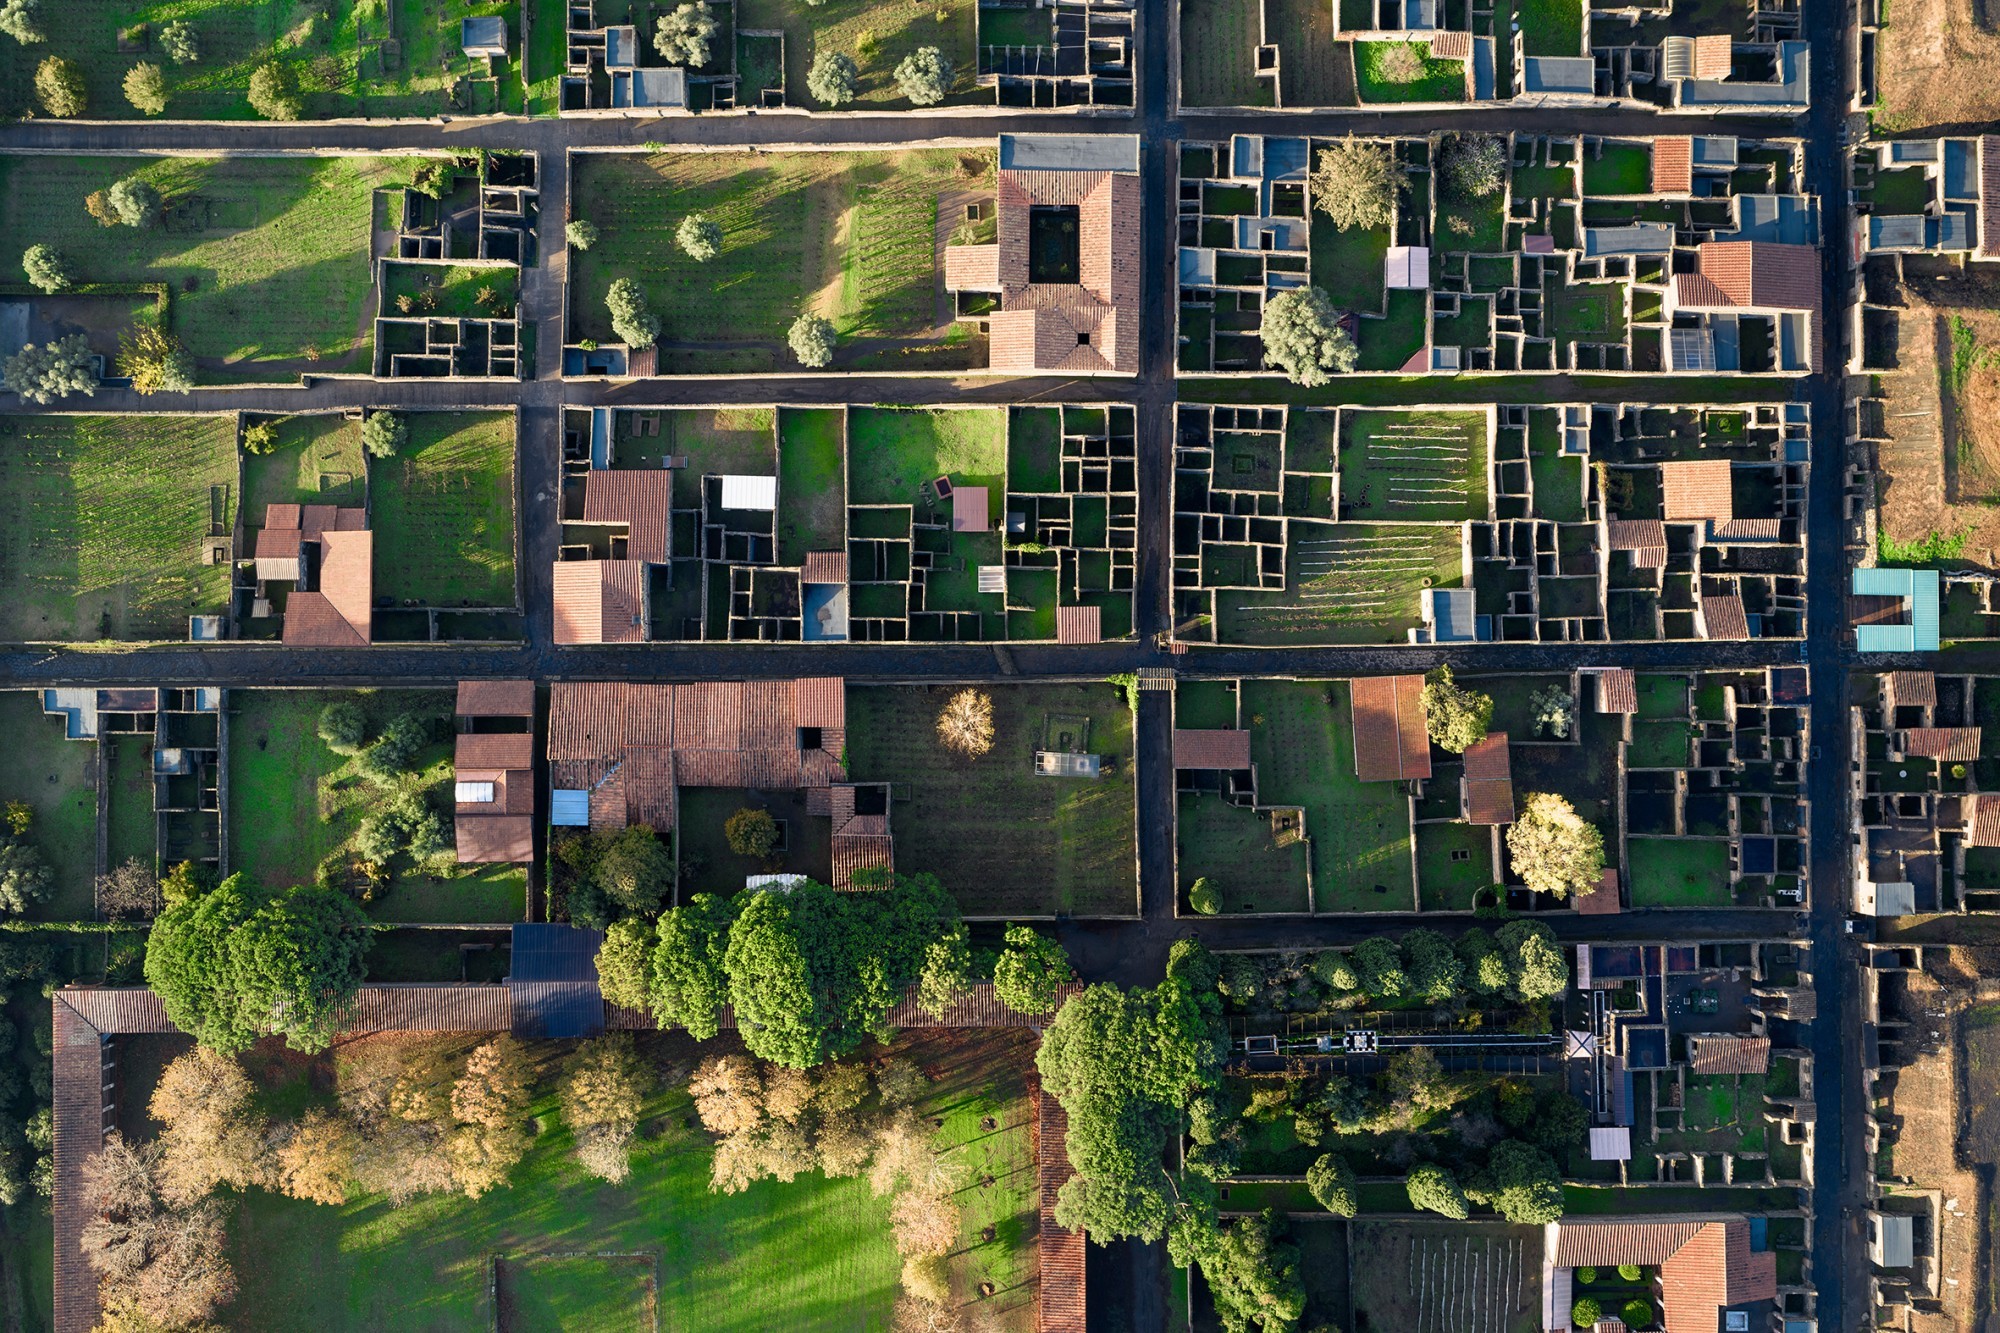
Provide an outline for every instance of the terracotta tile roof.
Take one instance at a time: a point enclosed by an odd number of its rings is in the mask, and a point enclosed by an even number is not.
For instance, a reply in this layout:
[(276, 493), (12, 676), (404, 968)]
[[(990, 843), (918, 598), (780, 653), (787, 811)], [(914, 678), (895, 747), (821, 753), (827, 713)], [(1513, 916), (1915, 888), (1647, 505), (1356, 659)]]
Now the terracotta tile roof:
[(1706, 1224), (1702, 1219), (1679, 1219), (1671, 1221), (1634, 1221), (1620, 1220), (1562, 1221), (1556, 1225), (1556, 1246), (1550, 1261), (1557, 1268), (1593, 1267), (1614, 1269), (1621, 1264), (1660, 1266), (1697, 1235)]
[(985, 533), (991, 530), (989, 491), (985, 486), (958, 485), (953, 488), (951, 497), (952, 505), (951, 529), (955, 532)]
[(647, 564), (637, 560), (599, 561), (557, 561), (553, 571), (555, 642), (565, 644), (644, 642), (647, 638), (646, 611)]
[(535, 737), (529, 733), (497, 734), (461, 733), (455, 737), (454, 764), (457, 769), (532, 769)]
[[(1821, 292), (1819, 254), (1815, 246), (1769, 242), (1709, 241), (1697, 246), (1698, 273), (1676, 275), (1679, 304), (1691, 308), (1745, 308), (1817, 311)], [(1705, 283), (1690, 283), (1693, 278), (1705, 279)]]
[(1553, 254), (1555, 250), (1554, 237), (1549, 234), (1530, 234), (1523, 237), (1522, 252), (1526, 254)]
[(1238, 771), (1250, 768), (1250, 731), (1234, 729), (1176, 729), (1172, 733), (1174, 765), (1178, 769)]
[(1510, 824), (1516, 818), (1508, 737), (1506, 733), (1493, 732), (1464, 752), (1463, 799), (1464, 818), (1470, 823), (1484, 825)]
[(1067, 1118), (1062, 1106), (1037, 1082), (1037, 1121), (1036, 1144), (1040, 1193), (1040, 1212), (1037, 1242), (1040, 1284), (1037, 1313), (1037, 1333), (1086, 1333), (1086, 1266), (1084, 1234), (1061, 1227), (1055, 1216), (1058, 1194), (1074, 1173), (1066, 1153)]
[(534, 815), (534, 782), (531, 768), (511, 769), (484, 769), (459, 767), (454, 770), (455, 783), (491, 783), (494, 788), (494, 800), (485, 802), (459, 801), (454, 802), (455, 817), (461, 820), (470, 817), (501, 815)]
[(1729, 519), (1733, 513), (1733, 494), (1731, 484), (1731, 464), (1726, 460), (1717, 459), (1662, 463), (1658, 465), (1661, 479), (1663, 516), (1668, 521), (1711, 519)]
[(1752, 1252), (1747, 1221), (1738, 1219), (1727, 1222), (1710, 1222), (1660, 1266), (1659, 1276), (1666, 1333), (1713, 1333), (1721, 1308), (1776, 1298), (1775, 1254), (1770, 1251)]
[(1896, 671), (1887, 674), (1885, 680), (1891, 705), (1925, 707), (1936, 705), (1935, 677), (1934, 673), (1925, 671)]
[(842, 677), (802, 677), (794, 681), (797, 726), (836, 730), (844, 730), (845, 683)]
[(1000, 289), (1000, 248), (997, 244), (949, 245), (944, 250), (945, 289), (949, 291), (996, 291)]
[(1949, 728), (1914, 728), (1901, 731), (1895, 748), (1905, 755), (1927, 758), (1946, 763), (1969, 763), (1979, 758), (1983, 733), (1980, 727), (1953, 727)]
[(1638, 705), (1635, 674), (1631, 668), (1611, 668), (1595, 672), (1597, 683), (1596, 708), (1599, 713), (1614, 714), (1636, 714)]
[(1731, 518), (1720, 522), (1710, 521), (1707, 537), (1712, 542), (1724, 543), (1745, 542), (1776, 542), (1783, 536), (1783, 521), (1778, 519), (1759, 519)]
[(888, 833), (874, 834), (851, 832), (838, 832), (832, 835), (831, 845), (833, 888), (845, 890), (852, 887), (854, 875), (858, 872), (874, 870), (894, 870), (893, 839)]
[(1741, 596), (1703, 596), (1699, 604), (1705, 639), (1712, 641), (1742, 641), (1751, 638), (1744, 604)]
[[(1019, 373), (1042, 370), (1138, 372), (1141, 189), (1136, 173), (1102, 171), (1002, 170), (996, 182), (997, 222), (995, 276), (1002, 293), (1002, 309), (989, 317), (989, 367)], [(1078, 284), (1037, 284), (1030, 282), (1029, 235), (1031, 209), (1037, 205), (1076, 206), (1080, 228)], [(983, 258), (962, 261), (975, 278), (984, 281)], [(947, 247), (947, 277), (953, 259)]]
[(1571, 900), (1571, 907), (1582, 915), (1608, 915), (1619, 914), (1623, 911), (1620, 899), (1619, 873), (1615, 867), (1606, 867), (1602, 874), (1598, 886), (1588, 893), (1576, 895)]
[(1607, 537), (1611, 551), (1634, 551), (1634, 563), (1645, 568), (1659, 568), (1665, 565), (1668, 552), (1664, 523), (1658, 520), (1613, 520), (1607, 520)]
[(815, 551), (807, 553), (802, 565), (801, 582), (811, 584), (845, 584), (848, 580), (848, 566), (846, 553), (842, 551)]
[(1980, 235), (1978, 253), (1982, 258), (2000, 256), (2000, 135), (1983, 135), (1979, 141), (1979, 181), (1980, 203), (1979, 213)]
[(1701, 1075), (1763, 1074), (1769, 1071), (1771, 1045), (1770, 1038), (1730, 1034), (1689, 1034), (1686, 1039), (1689, 1071)]
[(1348, 680), (1356, 775), (1360, 781), (1384, 781), (1431, 777), (1430, 743), (1421, 703), (1423, 676), (1410, 674), (1395, 676), (1358, 677)]
[(673, 473), (664, 469), (652, 470), (624, 469), (590, 471), (585, 480), (583, 523), (621, 525), (628, 527), (627, 559), (662, 564), (670, 558), (669, 531)]
[(1654, 194), (1671, 195), (1689, 194), (1692, 188), (1692, 136), (1667, 136), (1655, 139), (1652, 150), (1651, 187)]
[(1965, 798), (1967, 804), (1966, 823), (1966, 845), (1977, 847), (2000, 847), (2000, 796), (1988, 794), (1975, 794)]
[(266, 507), (264, 526), (256, 538), (257, 577), (300, 580), (302, 547), (318, 546), (309, 558), (313, 569), (310, 590), (294, 589), (286, 599), (281, 641), (294, 646), (344, 647), (368, 645), (372, 639), (373, 547), (363, 508), (326, 505), (274, 504)]
[(515, 717), (532, 718), (535, 714), (535, 684), (532, 680), (520, 681), (464, 681), (458, 685), (455, 714), (462, 717)]
[(1693, 38), (1693, 66), (1694, 78), (1702, 80), (1723, 80), (1729, 77), (1732, 67), (1732, 38), (1727, 34), (1705, 34)]
[(1433, 60), (1468, 60), (1472, 54), (1472, 37), (1469, 32), (1456, 30), (1434, 31), (1430, 38), (1430, 55)]
[(82, 1164), (102, 1147), (105, 1129), (115, 1121), (106, 1100), (108, 1055), (98, 1029), (79, 1014), (62, 991), (53, 998), (53, 1118), (54, 1326), (58, 1333), (88, 1333), (97, 1323), (100, 1311), (97, 1275), (80, 1250), (81, 1233), (90, 1216), (80, 1195)]
[(1091, 644), (1101, 642), (1101, 608), (1095, 605), (1085, 606), (1058, 606), (1056, 613), (1057, 642), (1067, 644)]
[(462, 864), (524, 864), (534, 861), (534, 822), (531, 815), (473, 815), (458, 814), (453, 822), (457, 861)]

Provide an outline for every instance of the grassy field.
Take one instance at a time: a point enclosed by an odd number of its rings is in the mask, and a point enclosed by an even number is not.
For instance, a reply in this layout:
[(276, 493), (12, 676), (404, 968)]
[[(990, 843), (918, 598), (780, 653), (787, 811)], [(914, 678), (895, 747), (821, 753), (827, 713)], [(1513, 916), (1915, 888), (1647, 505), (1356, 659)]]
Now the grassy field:
[(1392, 77), (1388, 71), (1386, 57), (1394, 42), (1354, 43), (1355, 78), (1359, 100), (1362, 104), (1401, 103), (1448, 103), (1466, 101), (1466, 67), (1463, 61), (1432, 59), (1422, 45), (1414, 42), (1423, 70), (1416, 78), (1405, 81)]
[(780, 563), (798, 565), (813, 550), (844, 550), (846, 489), (845, 466), (845, 414), (838, 409), (789, 409), (779, 412), (779, 491), (784, 510), (780, 527)]
[(360, 441), (360, 422), (340, 413), (274, 418), (278, 433), (278, 445), (271, 454), (243, 456), (244, 513), (249, 524), (260, 525), (266, 506), (275, 503), (319, 503), (360, 506), (366, 498), (366, 462)]
[(957, 73), (945, 103), (951, 105), (994, 101), (992, 92), (977, 87), (976, 0), (940, 0), (936, 3), (885, 5), (872, 0), (825, 0), (816, 6), (791, 0), (738, 0), (737, 28), (784, 30), (786, 99), (789, 105), (824, 108), (808, 91), (807, 76), (813, 59), (822, 51), (840, 52), (855, 57), (859, 72), (852, 109), (880, 110), (911, 107), (895, 82), (895, 66), (921, 46), (938, 46)]
[(0, 425), (0, 576), (11, 593), (0, 610), (0, 637), (10, 641), (185, 638), (189, 614), (220, 612), (226, 606), (229, 569), (203, 563), (201, 542), (213, 531), (228, 533), (235, 509), (237, 473), (234, 422), (229, 416), (126, 416), (8, 417)]
[(1243, 713), (1252, 733), (1252, 757), (1258, 772), (1260, 800), (1269, 805), (1303, 806), (1311, 849), (1315, 907), (1319, 912), (1411, 911), (1414, 902), (1408, 802), (1396, 783), (1357, 781), (1346, 682), (1244, 681)]
[[(344, 847), (378, 799), (378, 790), (359, 777), (353, 762), (331, 752), (314, 734), (319, 710), (337, 698), (352, 698), (369, 717), (371, 736), (395, 714), (406, 711), (449, 716), (452, 696), (444, 691), (321, 691), (239, 690), (230, 694), (229, 813), (230, 864), (268, 888), (312, 882), (319, 861)], [(436, 878), (398, 856), (388, 888), (367, 905), (371, 915), (382, 920), (433, 922), (509, 922), (524, 917), (525, 871), (515, 866), (446, 867)], [(441, 739), (419, 754), (421, 771), (402, 780), (448, 814), (451, 744)]]
[[(864, 1178), (828, 1180), (814, 1172), (789, 1183), (765, 1180), (734, 1196), (709, 1192), (711, 1140), (694, 1122), (683, 1080), (697, 1058), (713, 1052), (677, 1035), (644, 1033), (640, 1048), (655, 1067), (679, 1071), (674, 1084), (655, 1089), (644, 1106), (630, 1180), (618, 1187), (586, 1177), (572, 1160), (570, 1136), (555, 1115), (554, 1063), (564, 1046), (536, 1044), (544, 1069), (534, 1110), (546, 1128), (508, 1185), (477, 1201), (435, 1195), (394, 1210), (378, 1198), (327, 1208), (250, 1190), (229, 1226), (240, 1295), (224, 1316), (231, 1327), (267, 1333), (336, 1333), (392, 1327), (435, 1330), (489, 1328), (494, 1314), (487, 1297), (487, 1258), (501, 1258), (502, 1294), (520, 1297), (503, 1328), (628, 1333), (655, 1325), (623, 1321), (644, 1282), (626, 1266), (580, 1255), (641, 1255), (640, 1271), (659, 1275), (658, 1328), (713, 1333), (889, 1333), (900, 1268), (889, 1230), (889, 1200), (873, 1196)], [(1034, 1327), (1036, 1200), (1031, 1106), (1023, 1081), (1033, 1045), (1024, 1033), (926, 1034), (896, 1044), (936, 1080), (920, 1104), (948, 1161), (974, 1184), (961, 1191), (962, 1237), (947, 1261), (955, 1296), (969, 1304), (982, 1329), (1026, 1333)]]
[(1280, 52), (1280, 78), (1283, 103), (1288, 107), (1315, 106), (1351, 106), (1356, 102), (1353, 44), (1334, 40), (1332, 5), (1311, 0), (1275, 0), (1271, 8), (1271, 22)]
[(371, 526), (376, 534), (376, 594), (436, 606), (512, 607), (516, 604), (514, 484), (515, 420), (512, 413), (405, 413), (411, 439), (401, 454), (371, 464)]
[(1602, 142), (1600, 154), (1593, 155), (1586, 149), (1583, 161), (1583, 189), (1586, 196), (1641, 194), (1650, 188), (1652, 156), (1650, 147), (1638, 143), (1620, 142)]
[(698, 508), (703, 504), (702, 476), (707, 473), (773, 476), (776, 457), (776, 411), (770, 407), (708, 409), (667, 409), (621, 414), (614, 417), (613, 467), (651, 470), (661, 468), (667, 458), (686, 456), (689, 465), (675, 469), (673, 503), (678, 508)]
[(157, 836), (153, 805), (153, 784), (151, 778), (152, 736), (126, 734), (110, 737), (105, 743), (110, 746), (108, 813), (107, 864), (114, 867), (135, 858), (151, 870), (157, 858)]
[(1530, 56), (1575, 57), (1586, 54), (1583, 44), (1583, 5), (1581, 0), (1520, 0), (1519, 18), (1526, 54)]
[[(746, 876), (765, 873), (803, 874), (821, 883), (832, 883), (831, 817), (808, 815), (804, 792), (751, 792), (739, 789), (681, 788), (677, 796), (675, 850), (680, 868), (678, 882), (681, 895), (704, 890), (727, 895), (744, 889)], [(766, 810), (785, 827), (785, 849), (770, 859), (739, 856), (728, 846), (725, 829), (728, 818), (744, 807)]]
[(1623, 342), (1627, 331), (1626, 288), (1617, 283), (1588, 283), (1571, 285), (1552, 285), (1547, 288), (1546, 332), (1551, 338), (1587, 342)]
[(1473, 909), (1476, 892), (1496, 882), (1490, 828), (1447, 821), (1443, 823), (1420, 823), (1415, 826), (1420, 909), (1427, 911), (1464, 911)]
[(991, 510), (997, 513), (1004, 499), (1008, 428), (1005, 410), (996, 408), (914, 410), (858, 407), (850, 409), (848, 428), (849, 503), (857, 504), (917, 504), (921, 484), (948, 475), (955, 486), (987, 486)]
[(1362, 1221), (1349, 1224), (1351, 1295), (1356, 1326), (1377, 1329), (1452, 1328), (1467, 1333), (1536, 1333), (1541, 1324), (1541, 1234), (1538, 1228), (1490, 1223), (1458, 1223), (1441, 1220), (1413, 1220), (1390, 1223)]
[[(0, 109), (11, 115), (27, 109), (32, 71), (44, 56), (54, 54), (76, 61), (86, 73), (89, 119), (140, 118), (121, 91), (124, 74), (142, 59), (164, 70), (170, 98), (164, 116), (176, 119), (257, 119), (246, 94), (251, 72), (274, 58), (290, 70), (304, 98), (307, 116), (427, 116), (454, 111), (521, 111), (519, 0), (445, 0), (429, 5), (357, 0), (238, 0), (219, 5), (202, 0), (68, 0), (43, 10), (49, 42), (25, 48), (9, 41), (0, 53)], [(474, 70), (459, 46), (459, 22), (466, 16), (494, 14), (508, 18), (510, 53), (497, 80), (466, 88), (456, 100), (452, 90)], [(166, 57), (157, 40), (158, 28), (172, 20), (188, 21), (197, 31), (202, 57), (193, 65), (176, 65)], [(128, 49), (120, 48), (119, 33), (143, 24), (148, 30)], [(383, 39), (394, 40), (400, 53), (385, 63)], [(562, 29), (561, 9), (551, 19), (558, 36)]]
[(1529, 446), (1535, 516), (1559, 522), (1580, 522), (1586, 518), (1584, 500), (1583, 459), (1562, 453), (1562, 435), (1558, 411), (1538, 410), (1530, 413)]
[[(990, 189), (994, 155), (982, 150), (889, 153), (587, 155), (577, 161), (573, 213), (598, 223), (604, 235), (592, 251), (572, 256), (572, 336), (616, 341), (603, 300), (611, 281), (623, 276), (638, 280), (661, 321), (660, 369), (663, 373), (754, 372), (796, 367), (784, 339), (792, 320), (808, 308), (832, 320), (843, 341), (834, 365), (845, 368), (867, 354), (897, 355), (897, 368), (933, 367), (938, 362), (899, 353), (920, 345), (958, 355), (962, 342), (923, 342), (937, 324), (936, 223), (940, 193)], [(707, 214), (724, 232), (721, 254), (704, 265), (688, 259), (673, 242), (681, 218), (696, 212)]]
[[(81, 282), (166, 282), (173, 290), (171, 328), (197, 360), (199, 382), (285, 382), (305, 372), (368, 374), (372, 356), (370, 241), (375, 191), (406, 184), (418, 159), (314, 158), (205, 158), (0, 157), (0, 232), (25, 243), (52, 243), (70, 260)], [(85, 196), (131, 174), (149, 181), (168, 202), (165, 219), (150, 228), (102, 227), (84, 210)]]
[(1310, 224), (1311, 267), (1315, 286), (1322, 287), (1338, 309), (1379, 314), (1384, 309), (1385, 293), (1384, 264), (1390, 240), (1389, 229), (1337, 228), (1325, 215), (1315, 215)]
[(63, 719), (44, 714), (40, 691), (0, 691), (0, 729), (9, 737), (8, 762), (0, 767), (0, 802), (23, 801), (34, 809), (29, 839), (54, 873), (52, 897), (33, 914), (47, 919), (88, 920), (94, 917), (95, 822), (96, 810), (95, 742), (66, 740)]
[(1258, 13), (1255, 7), (1230, 0), (1185, 0), (1181, 7), (1181, 102), (1191, 106), (1271, 106), (1275, 101), (1270, 82), (1254, 76), (1254, 50), (1258, 40)]
[(1418, 592), (1428, 578), (1433, 586), (1452, 587), (1460, 583), (1461, 539), (1457, 524), (1324, 524), (1294, 521), (1291, 526), (1287, 587), (1284, 592), (1221, 592), (1217, 594), (1218, 641), (1258, 646), (1405, 643), (1407, 629), (1421, 623)]
[[(848, 691), (848, 768), (855, 781), (895, 783), (892, 817), (898, 871), (935, 873), (969, 915), (1126, 914), (1136, 912), (1135, 753), (1131, 716), (1121, 696), (1109, 686), (1000, 686), (991, 689), (996, 737), (993, 751), (974, 761), (946, 752), (934, 736), (935, 718), (953, 692), (945, 687), (857, 687)], [(1032, 761), (1052, 723), (1082, 717), (1089, 718), (1088, 751), (1102, 756), (1107, 770), (1098, 780), (1036, 776)]]
[(1488, 457), (1487, 420), (1482, 412), (1431, 413), (1368, 411), (1350, 414), (1339, 450), (1339, 499), (1344, 513), (1354, 518), (1408, 522), (1455, 522), (1488, 516)]
[(1177, 797), (1175, 830), (1178, 852), (1178, 883), (1183, 898), (1197, 879), (1206, 878), (1221, 895), (1223, 912), (1305, 912), (1310, 910), (1307, 876), (1308, 845), (1300, 840), (1280, 848), (1272, 830), (1270, 813), (1227, 803), (1214, 793), (1183, 793)]
[(1724, 839), (1667, 839), (1634, 837), (1628, 840), (1631, 903), (1635, 907), (1724, 907), (1734, 905), (1729, 876), (1729, 843)]
[(453, 318), (497, 318), (511, 316), (515, 304), (518, 267), (493, 265), (391, 263), (386, 266), (379, 310), (381, 317), (399, 316)]

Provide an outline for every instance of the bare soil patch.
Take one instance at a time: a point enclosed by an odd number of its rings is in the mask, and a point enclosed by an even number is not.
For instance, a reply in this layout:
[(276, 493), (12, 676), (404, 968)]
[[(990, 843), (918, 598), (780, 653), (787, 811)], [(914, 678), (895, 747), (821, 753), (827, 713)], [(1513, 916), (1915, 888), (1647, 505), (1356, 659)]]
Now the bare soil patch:
[(1889, 18), (1879, 34), (1875, 64), (1878, 86), (1877, 124), (1898, 134), (2000, 120), (2000, 83), (1982, 75), (2000, 59), (2000, 35), (1986, 19), (1980, 0), (1895, 0), (1888, 10)]

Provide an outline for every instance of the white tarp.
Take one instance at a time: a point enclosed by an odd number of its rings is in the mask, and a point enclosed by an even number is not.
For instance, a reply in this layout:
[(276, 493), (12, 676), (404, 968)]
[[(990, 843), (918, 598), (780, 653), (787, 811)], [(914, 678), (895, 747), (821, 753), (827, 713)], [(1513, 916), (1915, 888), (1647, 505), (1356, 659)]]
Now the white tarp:
[(725, 475), (721, 477), (722, 491), (721, 507), (726, 510), (775, 511), (777, 504), (777, 481), (776, 477)]

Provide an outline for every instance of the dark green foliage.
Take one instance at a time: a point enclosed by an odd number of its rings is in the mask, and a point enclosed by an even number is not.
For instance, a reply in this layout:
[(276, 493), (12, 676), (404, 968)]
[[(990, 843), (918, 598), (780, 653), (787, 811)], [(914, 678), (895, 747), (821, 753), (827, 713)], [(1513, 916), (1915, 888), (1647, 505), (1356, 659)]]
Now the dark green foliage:
[(1043, 936), (1030, 927), (1010, 924), (1005, 933), (1006, 946), (994, 968), (995, 995), (1017, 1014), (1044, 1014), (1054, 1006), (1059, 988), (1075, 979), (1067, 956), (1059, 943)]
[(354, 847), (363, 859), (384, 866), (399, 853), (406, 852), (415, 860), (421, 862), (441, 854), (450, 846), (441, 818), (418, 793), (406, 791), (399, 793), (363, 820), (355, 834)]
[(615, 336), (632, 348), (637, 349), (653, 346), (661, 328), (659, 316), (650, 310), (642, 288), (630, 278), (621, 278), (610, 284), (605, 298)]
[(1412, 1167), (1406, 1177), (1406, 1188), (1411, 1206), (1457, 1220), (1464, 1220), (1469, 1216), (1470, 1208), (1466, 1194), (1454, 1175), (1443, 1167), (1428, 1162)]
[(1518, 999), (1530, 1001), (1561, 995), (1568, 987), (1570, 978), (1568, 962), (1549, 927), (1539, 922), (1518, 919), (1502, 926), (1496, 934), (1496, 943), (1507, 961), (1509, 980), (1508, 993)]
[(373, 457), (393, 457), (408, 444), (409, 432), (406, 420), (400, 414), (377, 411), (369, 414), (363, 423), (361, 437), (364, 450)]
[(317, 734), (334, 752), (345, 755), (357, 754), (366, 740), (366, 720), (361, 708), (352, 700), (338, 700), (327, 705), (320, 713), (317, 725)]
[(8, 839), (0, 843), (0, 913), (19, 915), (27, 912), (31, 906), (47, 900), (53, 887), (53, 874), (35, 847), (19, 839)]
[(1564, 1210), (1561, 1176), (1553, 1158), (1539, 1147), (1519, 1140), (1506, 1140), (1495, 1146), (1486, 1169), (1468, 1193), (1492, 1207), (1510, 1222), (1543, 1226), (1562, 1217)]
[(441, 159), (427, 159), (418, 168), (410, 188), (417, 193), (441, 200), (450, 192), (455, 178), (454, 164)]
[(170, 904), (154, 922), (148, 941), (145, 968), (146, 982), (160, 997), (168, 1019), (203, 1045), (230, 1055), (248, 1046), (259, 1033), (242, 1012), (228, 960), (228, 942), (251, 916), (250, 884), (238, 873), (207, 893)]
[(378, 783), (388, 783), (408, 772), (431, 737), (431, 727), (423, 719), (412, 713), (401, 713), (392, 718), (385, 726), (378, 740), (361, 755), (358, 766), (363, 775)]
[(132, 227), (146, 227), (158, 222), (163, 206), (163, 202), (158, 190), (145, 180), (138, 177), (126, 177), (112, 184), (107, 191), (106, 201), (120, 224)]
[(1623, 1321), (1629, 1329), (1646, 1329), (1654, 1323), (1654, 1308), (1650, 1300), (1642, 1297), (1636, 1297), (1626, 1303), (1620, 1312)]
[(1595, 1298), (1586, 1296), (1575, 1302), (1571, 1310), (1572, 1324), (1585, 1328), (1592, 1328), (1602, 1317), (1601, 1305)]
[(1306, 1177), (1307, 1186), (1316, 1201), (1333, 1215), (1351, 1219), (1358, 1212), (1358, 1181), (1351, 1167), (1341, 1155), (1323, 1154), (1308, 1170)]
[(1194, 910), (1205, 915), (1215, 915), (1220, 911), (1221, 903), (1219, 893), (1206, 876), (1197, 879), (1188, 891), (1189, 904)]
[(273, 63), (261, 66), (251, 74), (247, 90), (247, 97), (253, 109), (267, 120), (289, 121), (300, 119), (305, 108), (289, 68)]
[(737, 914), (737, 900), (699, 892), (660, 919), (652, 960), (651, 1007), (661, 1027), (682, 1026), (696, 1039), (705, 1040), (718, 1033), (718, 1008), (728, 1000), (728, 977), (725, 964), (730, 928)]
[(740, 856), (761, 859), (770, 857), (776, 847), (779, 831), (776, 821), (767, 810), (745, 807), (731, 814), (725, 823), (725, 839), (731, 851)]
[(1380, 999), (1396, 999), (1409, 992), (1410, 987), (1400, 951), (1393, 939), (1383, 936), (1373, 936), (1351, 950), (1349, 958), (1359, 981), (1359, 989), (1368, 996)]
[(1291, 1333), (1306, 1310), (1306, 1292), (1299, 1270), (1299, 1251), (1288, 1239), (1285, 1225), (1272, 1210), (1257, 1215), (1235, 1218), (1219, 1225), (1203, 1221), (1177, 1228), (1173, 1247), (1176, 1263), (1198, 1262), (1209, 1289), (1223, 1333)]
[(1644, 1274), (1641, 1265), (1632, 1264), (1622, 1264), (1617, 1267), (1621, 1280), (1628, 1282), (1639, 1282)]
[(1462, 966), (1449, 939), (1435, 929), (1419, 928), (1406, 933), (1402, 943), (1402, 952), (1406, 961), (1408, 981), (1412, 994), (1436, 1004), (1446, 1002), (1459, 992), (1464, 979)]
[(1495, 995), (1503, 992), (1507, 985), (1506, 963), (1491, 934), (1485, 930), (1475, 927), (1468, 930), (1457, 939), (1455, 950), (1464, 967), (1464, 980), (1469, 990), (1478, 995)]
[(674, 864), (668, 849), (648, 825), (632, 825), (612, 835), (596, 868), (595, 881), (614, 907), (625, 913), (649, 915), (656, 910), (674, 883)]

